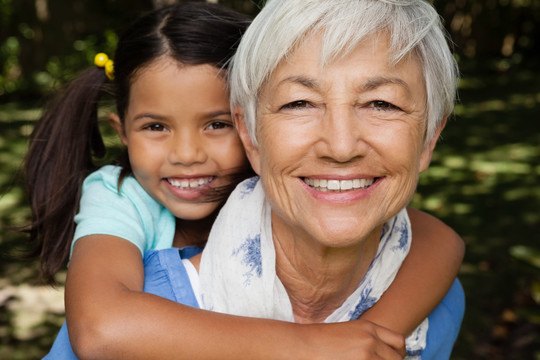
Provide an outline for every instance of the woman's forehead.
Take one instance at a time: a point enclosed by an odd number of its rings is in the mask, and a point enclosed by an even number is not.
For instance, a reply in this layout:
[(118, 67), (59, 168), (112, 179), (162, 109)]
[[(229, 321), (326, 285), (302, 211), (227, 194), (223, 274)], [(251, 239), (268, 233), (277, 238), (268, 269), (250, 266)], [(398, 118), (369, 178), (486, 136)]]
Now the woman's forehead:
[(308, 87), (316, 87), (317, 84), (312, 84), (313, 79), (323, 78), (337, 68), (348, 68), (348, 77), (353, 78), (360, 75), (371, 79), (365, 84), (372, 87), (382, 82), (393, 83), (407, 87), (407, 83), (411, 81), (415, 83), (420, 79), (423, 84), (423, 76), (420, 63), (417, 57), (413, 55), (404, 57), (398, 63), (393, 63), (393, 56), (388, 35), (383, 33), (367, 37), (353, 47), (330, 58), (324, 49), (325, 43), (324, 37), (320, 33), (307, 37), (290, 52), (278, 65), (269, 78), (273, 84), (289, 81), (303, 83)]

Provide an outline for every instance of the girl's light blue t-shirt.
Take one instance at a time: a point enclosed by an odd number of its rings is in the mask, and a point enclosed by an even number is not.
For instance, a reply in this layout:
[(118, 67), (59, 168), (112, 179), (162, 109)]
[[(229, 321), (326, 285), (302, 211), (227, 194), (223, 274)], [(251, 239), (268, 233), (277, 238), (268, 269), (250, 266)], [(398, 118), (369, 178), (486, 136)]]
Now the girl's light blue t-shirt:
[(71, 250), (78, 239), (90, 235), (111, 235), (125, 239), (136, 245), (143, 255), (145, 251), (153, 249), (163, 249), (172, 247), (175, 230), (175, 218), (165, 207), (151, 197), (141, 186), (133, 176), (126, 176), (119, 189), (117, 180), (122, 169), (117, 166), (107, 165), (89, 175), (85, 180), (83, 185), (79, 211), (75, 217), (76, 229)]

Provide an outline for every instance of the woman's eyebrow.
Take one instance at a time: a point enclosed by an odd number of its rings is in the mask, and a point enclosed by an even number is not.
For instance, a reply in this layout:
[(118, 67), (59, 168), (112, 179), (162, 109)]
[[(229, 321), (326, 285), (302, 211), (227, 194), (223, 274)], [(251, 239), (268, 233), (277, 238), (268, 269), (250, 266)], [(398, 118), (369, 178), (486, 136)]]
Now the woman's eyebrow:
[(299, 76), (293, 76), (287, 77), (281, 80), (278, 84), (279, 87), (285, 83), (295, 83), (311, 89), (318, 90), (320, 89), (320, 85), (318, 84), (316, 80), (301, 75)]
[(394, 84), (398, 85), (402, 87), (410, 94), (410, 89), (408, 84), (400, 78), (394, 77), (379, 77), (369, 78), (364, 84), (359, 87), (363, 91), (370, 91), (382, 86)]

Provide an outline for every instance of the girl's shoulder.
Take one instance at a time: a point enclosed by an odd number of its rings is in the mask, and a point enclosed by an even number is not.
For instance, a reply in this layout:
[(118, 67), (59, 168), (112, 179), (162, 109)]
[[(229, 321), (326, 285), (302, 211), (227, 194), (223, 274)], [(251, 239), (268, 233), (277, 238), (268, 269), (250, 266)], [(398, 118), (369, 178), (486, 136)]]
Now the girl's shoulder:
[(106, 165), (93, 172), (86, 177), (83, 184), (83, 192), (85, 192), (92, 188), (104, 188), (115, 193), (120, 194), (133, 192), (139, 194), (144, 191), (136, 179), (131, 175), (126, 176), (119, 184), (119, 177), (123, 167), (112, 165)]
[(114, 188), (118, 191), (118, 182), (119, 176), (122, 170), (123, 169), (119, 166), (110, 165), (106, 165), (89, 174), (84, 180), (83, 189), (91, 184), (96, 183), (102, 183)]
[(111, 165), (106, 165), (88, 175), (83, 184), (81, 200), (81, 206), (91, 204), (100, 204), (104, 206), (107, 204), (115, 205), (114, 207), (118, 208), (133, 207), (138, 212), (153, 214), (158, 217), (163, 211), (163, 205), (151, 197), (135, 178), (131, 175), (125, 176), (120, 183), (119, 178), (123, 167)]

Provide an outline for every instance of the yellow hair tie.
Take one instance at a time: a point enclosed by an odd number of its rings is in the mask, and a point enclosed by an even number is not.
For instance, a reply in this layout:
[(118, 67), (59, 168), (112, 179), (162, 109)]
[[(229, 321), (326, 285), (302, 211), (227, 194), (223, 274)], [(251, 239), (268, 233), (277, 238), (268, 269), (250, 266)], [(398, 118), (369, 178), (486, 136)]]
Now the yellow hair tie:
[(94, 59), (94, 63), (96, 66), (104, 68), (106, 75), (110, 80), (114, 80), (114, 62), (104, 53), (98, 53), (95, 57)]

